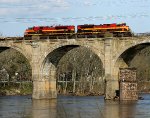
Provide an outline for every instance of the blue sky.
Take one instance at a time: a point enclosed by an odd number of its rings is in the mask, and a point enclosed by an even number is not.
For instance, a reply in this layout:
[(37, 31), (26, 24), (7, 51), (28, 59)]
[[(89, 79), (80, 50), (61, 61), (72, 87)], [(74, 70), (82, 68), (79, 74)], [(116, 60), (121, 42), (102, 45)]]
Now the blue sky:
[(24, 31), (29, 27), (40, 25), (47, 25), (45, 26), (61, 24), (62, 25), (70, 25), (93, 24), (116, 23), (120, 23), (125, 22), (130, 26), (132, 31), (136, 33), (150, 32), (150, 0), (0, 0), (0, 33), (4, 36), (23, 36)]

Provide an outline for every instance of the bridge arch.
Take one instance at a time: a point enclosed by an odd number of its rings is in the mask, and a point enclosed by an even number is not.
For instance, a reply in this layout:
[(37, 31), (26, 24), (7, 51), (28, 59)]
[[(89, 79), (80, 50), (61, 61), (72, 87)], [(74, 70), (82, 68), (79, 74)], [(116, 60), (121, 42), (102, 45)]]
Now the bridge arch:
[[(18, 91), (21, 91), (17, 93), (14, 92), (14, 94), (20, 94), (22, 89), (22, 88), (15, 85), (18, 85), (18, 82), (25, 81), (29, 81), (31, 82), (27, 85), (31, 85), (32, 88), (32, 68), (31, 59), (30, 57), (24, 49), (13, 45), (1, 45), (3, 43), (0, 43), (0, 51), (1, 55), (4, 58), (1, 58), (1, 65), (0, 70), (4, 71), (3, 70), (3, 69), (5, 70), (7, 74), (7, 79), (4, 79), (2, 78), (6, 78), (6, 76), (5, 76), (0, 79), (2, 83), (3, 81), (11, 84), (6, 84), (7, 89), (9, 86), (11, 91), (13, 87), (13, 89), (17, 87)], [(32, 92), (32, 89), (30, 89), (29, 94), (33, 93)], [(4, 92), (6, 88), (4, 86)], [(13, 84), (11, 83), (12, 81), (13, 83)], [(3, 85), (3, 84), (4, 83), (0, 84)], [(25, 87), (24, 87), (25, 89), (27, 88)], [(6, 95), (8, 94), (7, 92)], [(6, 50), (8, 51), (5, 51)], [(3, 52), (4, 51), (6, 52)], [(5, 83), (4, 84), (5, 86)]]
[[(116, 96), (115, 95), (115, 90), (119, 90), (119, 81), (118, 83), (119, 77), (119, 68), (125, 68), (129, 67), (129, 64), (130, 62), (138, 52), (138, 51), (136, 52), (135, 50), (137, 49), (142, 50), (142, 47), (143, 49), (145, 45), (150, 45), (150, 40), (146, 39), (142, 40), (141, 39), (139, 40), (135, 40), (137, 39), (133, 40), (132, 39), (130, 40), (123, 41), (118, 45), (121, 45), (119, 49), (115, 50), (116, 51), (112, 54), (112, 58), (113, 56), (111, 63), (112, 63), (111, 70), (112, 70), (111, 75), (111, 79), (115, 80), (112, 82), (114, 82), (113, 89), (114, 93), (112, 95)], [(129, 53), (133, 52), (132, 53), (132, 54)], [(113, 48), (115, 49), (115, 47)]]
[[(145, 48), (150, 45), (150, 41), (148, 39), (147, 41), (137, 42), (125, 47), (126, 48), (121, 49), (114, 60), (115, 64), (114, 62), (113, 73), (113, 75), (112, 73), (114, 79), (118, 80), (119, 78), (118, 79), (119, 68), (124, 68), (129, 67), (129, 65), (128, 61), (130, 61), (136, 54), (137, 53), (144, 48)], [(128, 53), (130, 53), (133, 55), (128, 55)], [(133, 52), (130, 51), (133, 50)], [(137, 51), (136, 49), (137, 47)]]
[(29, 52), (27, 52), (22, 48), (16, 46), (6, 45), (0, 45), (0, 48), (8, 48), (13, 49), (17, 51), (23, 55), (28, 61), (31, 67), (32, 67), (31, 56), (27, 53)]
[(100, 58), (104, 66), (104, 54), (103, 50), (100, 50), (99, 47), (97, 47), (91, 44), (92, 45), (90, 45), (86, 43), (81, 43), (74, 41), (67, 41), (69, 42), (64, 42), (59, 45), (57, 44), (51, 47), (47, 50), (45, 51), (44, 55), (41, 56), (40, 63), (44, 63), (43, 62), (47, 56), (49, 54), (55, 50), (62, 47), (69, 46), (73, 45), (80, 46), (88, 48)]
[[(56, 89), (56, 74), (57, 66), (59, 62), (60, 59), (69, 51), (75, 48), (80, 47), (84, 47), (90, 49), (92, 52), (93, 53), (98, 56), (99, 59), (102, 63), (102, 68), (104, 68), (103, 60), (99, 57), (97, 53), (98, 53), (98, 50), (97, 49), (91, 50), (91, 48), (90, 47), (86, 45), (70, 44), (64, 44), (62, 45), (56, 46), (53, 48), (48, 50), (45, 55), (43, 59), (42, 59), (43, 61), (41, 62), (40, 71), (41, 75), (40, 73), (40, 79), (41, 77), (43, 81), (47, 81), (44, 83), (46, 83), (45, 88), (46, 86), (45, 90), (46, 88), (46, 94), (49, 93), (49, 97), (48, 95), (47, 98), (56, 98), (57, 94)], [(96, 52), (94, 51), (97, 50)]]
[(140, 41), (136, 40), (138, 41), (135, 41), (132, 43), (121, 48), (116, 55), (114, 59), (114, 63), (115, 61), (114, 65), (116, 63), (118, 59), (124, 52), (133, 47), (137, 46), (141, 44), (149, 44), (150, 42), (150, 40), (146, 40), (142, 41), (144, 40)]

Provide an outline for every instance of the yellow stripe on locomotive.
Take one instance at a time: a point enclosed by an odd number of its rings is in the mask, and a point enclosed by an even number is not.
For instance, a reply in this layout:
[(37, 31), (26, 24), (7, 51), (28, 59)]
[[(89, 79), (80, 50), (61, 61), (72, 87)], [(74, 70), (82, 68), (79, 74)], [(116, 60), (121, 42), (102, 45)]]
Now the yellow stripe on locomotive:
[[(77, 36), (75, 37), (82, 35), (84, 38), (84, 35), (88, 36), (88, 35), (92, 36), (90, 35), (96, 35), (98, 36), (99, 34), (104, 37), (104, 34), (108, 32), (112, 33), (114, 37), (115, 36), (131, 36), (131, 34), (132, 34), (130, 29), (129, 26), (128, 27), (125, 23), (119, 24), (112, 23), (114, 24), (110, 24), (94, 25), (95, 24), (90, 25), (84, 24), (86, 25), (78, 25), (77, 28), (77, 32), (75, 32), (75, 27), (74, 25), (70, 25), (62, 26), (64, 25), (56, 26), (36, 26), (26, 29), (25, 33), (24, 34), (25, 38), (27, 36), (37, 35), (42, 36), (42, 35), (53, 36), (63, 36), (67, 35), (72, 36)], [(70, 38), (72, 38), (71, 36)]]

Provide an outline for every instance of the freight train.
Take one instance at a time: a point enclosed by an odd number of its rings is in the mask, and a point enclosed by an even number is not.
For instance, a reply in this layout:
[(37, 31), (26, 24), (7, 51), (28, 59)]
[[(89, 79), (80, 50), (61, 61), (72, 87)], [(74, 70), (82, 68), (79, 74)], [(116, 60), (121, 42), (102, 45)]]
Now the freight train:
[(129, 26), (125, 25), (127, 24), (125, 23), (118, 24), (115, 23), (111, 24), (102, 24), (98, 25), (90, 24), (78, 25), (76, 30), (74, 25), (68, 25), (62, 26), (64, 25), (54, 26), (37, 26), (31, 27), (25, 30), (24, 37), (27, 38), (34, 36), (49, 36), (50, 40), (52, 38), (75, 38), (96, 37), (104, 37), (109, 34), (110, 35), (114, 37), (128, 37), (132, 36), (131, 30), (130, 30)]

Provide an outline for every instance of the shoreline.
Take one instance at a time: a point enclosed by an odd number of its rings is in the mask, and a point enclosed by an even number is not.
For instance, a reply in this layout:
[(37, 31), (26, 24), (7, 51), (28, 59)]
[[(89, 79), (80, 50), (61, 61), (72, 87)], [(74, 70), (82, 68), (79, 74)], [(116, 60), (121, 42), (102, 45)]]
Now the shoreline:
[[(12, 93), (12, 92), (5, 94), (7, 93), (1, 93), (0, 91), (0, 97), (3, 96), (23, 96), (32, 95), (32, 93)], [(87, 96), (104, 96), (104, 94), (89, 94), (91, 93), (87, 94), (59, 94), (61, 93), (57, 94), (57, 95), (66, 96), (84, 96), (82, 97)], [(141, 92), (138, 94), (150, 94), (150, 92)]]

